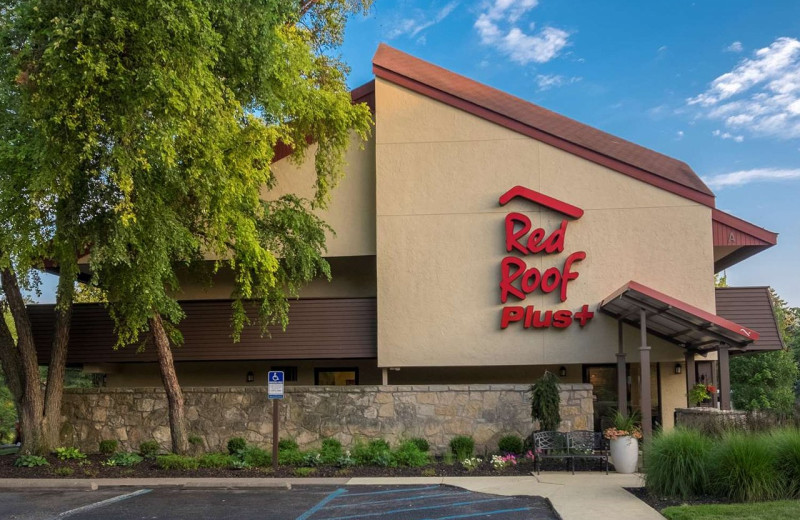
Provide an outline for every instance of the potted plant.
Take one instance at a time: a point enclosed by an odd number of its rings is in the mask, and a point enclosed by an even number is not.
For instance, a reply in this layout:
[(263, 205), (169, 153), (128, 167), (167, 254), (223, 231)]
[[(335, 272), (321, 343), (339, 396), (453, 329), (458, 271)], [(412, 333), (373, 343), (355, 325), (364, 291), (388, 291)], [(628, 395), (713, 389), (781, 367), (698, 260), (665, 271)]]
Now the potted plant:
[(701, 403), (709, 399), (711, 396), (709, 392), (709, 388), (704, 384), (698, 383), (691, 388), (688, 395), (690, 406), (695, 407)]
[(638, 440), (642, 438), (642, 433), (636, 416), (624, 414), (618, 410), (614, 414), (612, 420), (614, 426), (607, 428), (604, 432), (604, 437), (610, 441), (610, 456), (615, 468), (618, 473), (631, 473), (635, 472), (638, 464)]

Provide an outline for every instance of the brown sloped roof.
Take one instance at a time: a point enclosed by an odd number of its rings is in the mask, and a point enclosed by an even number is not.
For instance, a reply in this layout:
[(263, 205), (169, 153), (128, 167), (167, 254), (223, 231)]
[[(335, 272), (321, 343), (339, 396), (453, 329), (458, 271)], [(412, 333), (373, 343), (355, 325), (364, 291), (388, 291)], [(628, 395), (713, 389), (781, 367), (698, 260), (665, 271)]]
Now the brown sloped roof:
[(718, 315), (757, 331), (760, 337), (745, 349), (748, 351), (755, 351), (778, 350), (784, 348), (783, 343), (774, 314), (768, 287), (725, 287), (716, 289), (716, 310)]
[(714, 194), (688, 165), (680, 161), (578, 122), (506, 93), (482, 84), (407, 54), (381, 43), (373, 59), (373, 71), (376, 76), (539, 140), (648, 183), (714, 208)]

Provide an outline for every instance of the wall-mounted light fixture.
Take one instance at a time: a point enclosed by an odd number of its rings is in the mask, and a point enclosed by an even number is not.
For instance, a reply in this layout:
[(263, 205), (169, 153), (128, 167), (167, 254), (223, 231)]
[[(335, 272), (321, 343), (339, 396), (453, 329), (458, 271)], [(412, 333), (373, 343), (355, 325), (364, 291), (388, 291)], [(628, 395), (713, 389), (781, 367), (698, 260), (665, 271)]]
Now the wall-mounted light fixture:
[(567, 374), (567, 370), (565, 366), (561, 366), (559, 370), (559, 373), (560, 377), (565, 377)]
[(247, 383), (251, 383), (254, 382), (254, 373), (251, 371), (249, 371), (246, 376), (246, 379)]
[(680, 363), (676, 363), (674, 369), (674, 373), (677, 374), (681, 374), (682, 372), (682, 366)]

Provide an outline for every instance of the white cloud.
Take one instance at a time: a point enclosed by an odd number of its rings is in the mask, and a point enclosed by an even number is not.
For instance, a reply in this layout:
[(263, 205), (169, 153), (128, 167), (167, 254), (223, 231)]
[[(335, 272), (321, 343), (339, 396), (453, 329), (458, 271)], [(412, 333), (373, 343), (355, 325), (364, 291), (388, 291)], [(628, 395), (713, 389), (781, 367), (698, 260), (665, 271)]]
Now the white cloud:
[(569, 44), (569, 32), (553, 27), (544, 27), (536, 33), (534, 24), (529, 24), (525, 32), (516, 25), (521, 18), (538, 5), (538, 0), (493, 0), (479, 15), (474, 25), (483, 44), (495, 47), (513, 61), (523, 65), (530, 63), (545, 63), (558, 56), (561, 50)]
[(680, 130), (679, 129), (676, 133), (676, 140), (682, 140), (684, 136), (684, 131)]
[(780, 181), (800, 179), (800, 169), (781, 169), (763, 168), (761, 169), (742, 170), (703, 178), (704, 182), (712, 189), (736, 186), (762, 181)]
[(724, 48), (724, 51), (738, 53), (743, 51), (743, 46), (741, 42), (739, 41), (734, 41), (728, 46)]
[(460, 2), (454, 0), (448, 3), (434, 14), (418, 11), (413, 17), (398, 19), (389, 30), (386, 36), (390, 40), (405, 35), (414, 38), (422, 31), (442, 21), (453, 12)]
[(568, 78), (561, 75), (555, 75), (541, 74), (536, 76), (535, 80), (539, 90), (541, 91), (548, 90), (551, 88), (563, 86), (581, 81), (582, 77), (570, 77)]
[(744, 141), (744, 136), (740, 135), (735, 135), (728, 132), (724, 132), (719, 130), (714, 130), (712, 133), (713, 136), (719, 137), (724, 140), (732, 140), (736, 142), (740, 143)]
[(753, 57), (742, 59), (733, 70), (716, 78), (705, 92), (687, 100), (688, 104), (697, 107), (704, 116), (721, 121), (729, 129), (736, 131), (747, 131), (757, 135), (784, 138), (800, 138), (800, 41), (793, 38), (783, 37), (777, 39), (769, 46), (756, 51)]
[(665, 45), (662, 46), (657, 49), (658, 54), (659, 53), (661, 53), (667, 50), (669, 48)]

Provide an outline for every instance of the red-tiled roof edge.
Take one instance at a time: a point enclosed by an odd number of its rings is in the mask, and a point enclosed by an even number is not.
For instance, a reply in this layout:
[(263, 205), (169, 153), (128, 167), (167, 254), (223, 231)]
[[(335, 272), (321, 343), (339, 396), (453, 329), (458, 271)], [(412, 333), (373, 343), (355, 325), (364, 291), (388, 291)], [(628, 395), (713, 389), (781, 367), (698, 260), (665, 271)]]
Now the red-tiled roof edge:
[(712, 208), (712, 221), (716, 221), (761, 240), (772, 246), (777, 244), (778, 233), (770, 231), (730, 214), (715, 208)]
[[(754, 341), (759, 338), (759, 333), (756, 331), (699, 308), (688, 303), (660, 292), (635, 281), (631, 280), (609, 296), (603, 299), (599, 306), (601, 307), (610, 301), (618, 297), (630, 289), (641, 293), (658, 300), (668, 305), (692, 314), (709, 322), (724, 328), (743, 337)], [(741, 331), (750, 331), (750, 334)]]
[[(373, 59), (373, 72), (377, 78), (386, 80), (505, 127), (670, 192), (713, 208), (715, 203), (713, 193), (689, 166), (680, 161), (606, 133), (503, 92), (414, 57), (381, 43)], [(608, 147), (590, 146), (563, 134), (566, 133), (583, 134), (584, 140), (607, 141)], [(526, 115), (532, 118), (549, 117), (551, 128), (543, 128), (544, 125), (524, 121)], [(515, 105), (515, 114), (486, 102), (489, 97), (493, 101)], [(655, 171), (644, 166), (643, 162), (663, 163), (666, 168)], [(562, 132), (558, 132), (553, 126), (561, 127)], [(617, 152), (609, 148), (613, 145), (617, 147)], [(628, 155), (625, 161), (620, 155)]]

